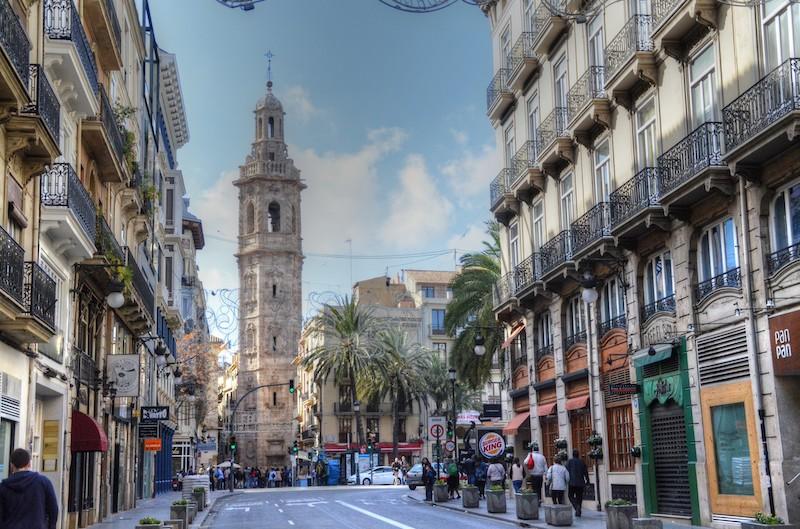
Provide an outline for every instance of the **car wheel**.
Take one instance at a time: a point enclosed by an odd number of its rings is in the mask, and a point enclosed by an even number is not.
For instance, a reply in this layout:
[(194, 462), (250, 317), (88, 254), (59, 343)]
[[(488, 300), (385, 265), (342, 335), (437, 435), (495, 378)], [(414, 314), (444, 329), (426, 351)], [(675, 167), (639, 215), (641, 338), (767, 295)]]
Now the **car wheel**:
[(362, 480), (362, 485), (371, 485), (371, 480), (368, 478), (366, 478)]
[(415, 490), (417, 486), (415, 485), (408, 485), (409, 489), (413, 491)]

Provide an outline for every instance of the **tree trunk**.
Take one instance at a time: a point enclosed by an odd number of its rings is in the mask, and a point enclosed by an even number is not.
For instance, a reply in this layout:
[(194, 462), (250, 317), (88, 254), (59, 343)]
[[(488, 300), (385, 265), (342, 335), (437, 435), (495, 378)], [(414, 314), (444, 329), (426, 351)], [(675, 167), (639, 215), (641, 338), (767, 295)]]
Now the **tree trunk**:
[(399, 445), (398, 447), (399, 439), (399, 398), (394, 398), (392, 406), (392, 413), (393, 429), (392, 433), (393, 441), (392, 458), (392, 462), (398, 458), (399, 454)]
[[(359, 453), (364, 439), (364, 433), (360, 416), (360, 412), (355, 415), (356, 425), (357, 441)], [(350, 376), (352, 390), (352, 394), (353, 406), (357, 400), (356, 395), (356, 382), (355, 375), (351, 369)]]

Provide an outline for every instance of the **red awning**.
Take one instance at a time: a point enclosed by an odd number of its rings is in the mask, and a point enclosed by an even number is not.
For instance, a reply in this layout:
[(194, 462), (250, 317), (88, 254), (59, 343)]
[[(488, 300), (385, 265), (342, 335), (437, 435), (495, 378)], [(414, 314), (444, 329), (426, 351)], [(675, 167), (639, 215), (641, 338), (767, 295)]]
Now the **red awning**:
[[(343, 453), (347, 452), (351, 449), (347, 443), (324, 443), (324, 451), (327, 453)], [(354, 449), (357, 447), (353, 444), (352, 449)]]
[(516, 434), (521, 425), (529, 418), (529, 412), (524, 412), (518, 414), (513, 417), (503, 429), (503, 434)]
[[(398, 443), (398, 452), (416, 452), (421, 450), (422, 446), (422, 440), (417, 442), (402, 442)], [(390, 442), (382, 442), (378, 444), (378, 448), (381, 453), (391, 453), (393, 450), (393, 444)]]
[(556, 402), (546, 404), (541, 404), (537, 405), (537, 416), (541, 417), (546, 416), (552, 415), (554, 413), (556, 406)]
[(520, 322), (512, 331), (505, 341), (501, 344), (501, 349), (504, 349), (510, 346), (515, 337), (523, 331), (525, 330), (525, 326), (524, 322)]
[(575, 397), (568, 399), (565, 404), (565, 408), (567, 411), (580, 409), (588, 406), (589, 402), (589, 395), (583, 396)]
[(77, 410), (72, 410), (71, 437), (71, 452), (106, 452), (108, 448), (108, 440), (106, 434), (98, 423), (91, 417)]

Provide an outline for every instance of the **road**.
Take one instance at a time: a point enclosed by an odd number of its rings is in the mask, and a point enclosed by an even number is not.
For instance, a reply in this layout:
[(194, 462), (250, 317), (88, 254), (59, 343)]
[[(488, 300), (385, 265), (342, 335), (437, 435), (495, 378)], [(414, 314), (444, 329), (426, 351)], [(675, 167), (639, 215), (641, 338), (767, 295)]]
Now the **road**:
[(487, 519), (430, 506), (405, 497), (409, 491), (406, 487), (374, 487), (287, 489), (248, 491), (220, 502), (204, 527), (210, 529), (267, 529), (274, 528), (313, 529), (422, 529), (452, 527), (457, 523), (459, 529), (487, 529)]

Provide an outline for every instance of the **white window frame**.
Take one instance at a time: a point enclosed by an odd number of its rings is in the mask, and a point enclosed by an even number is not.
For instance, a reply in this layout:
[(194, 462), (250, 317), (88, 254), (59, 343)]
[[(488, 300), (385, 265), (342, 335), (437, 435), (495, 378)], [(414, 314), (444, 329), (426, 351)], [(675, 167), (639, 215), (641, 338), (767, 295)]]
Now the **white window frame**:
[[(537, 140), (538, 134), (538, 128), (540, 124), (540, 118), (541, 120), (540, 112), (538, 92), (534, 91), (528, 99), (527, 102), (527, 115), (528, 137), (534, 146), (534, 153), (538, 148)], [(528, 156), (532, 156), (530, 152)]]
[(585, 330), (585, 304), (580, 294), (572, 297), (567, 301), (565, 328), (566, 332), (565, 337), (575, 336)]
[[(715, 223), (705, 228), (698, 239), (698, 275), (701, 282), (725, 273), (739, 267), (739, 259), (738, 252), (739, 250), (737, 228), (732, 216), (728, 217), (723, 220)], [(726, 225), (731, 226), (733, 234), (733, 263), (728, 262), (727, 249), (728, 251), (725, 229)], [(713, 250), (712, 232), (716, 229), (721, 236), (719, 240), (720, 246), (720, 255), (716, 256)], [(707, 262), (710, 270), (705, 269)], [(718, 258), (721, 262), (716, 262)]]
[[(611, 150), (609, 138), (606, 138), (598, 143), (593, 152), (595, 189), (596, 203), (608, 202), (612, 189), (611, 160)], [(607, 155), (604, 160), (600, 158), (600, 150), (604, 145), (607, 151)]]
[(509, 224), (508, 233), (509, 257), (511, 270), (514, 270), (518, 265), (520, 261), (521, 250), (520, 245), (520, 235), (519, 237), (520, 225), (516, 219)]
[[(567, 106), (567, 94), (569, 90), (568, 65), (567, 53), (562, 53), (553, 63), (553, 80), (554, 92), (553, 90), (554, 104), (555, 108)], [(563, 72), (559, 75), (559, 70), (563, 65)]]
[(544, 200), (540, 197), (531, 205), (532, 223), (532, 244), (534, 251), (538, 251), (545, 242), (545, 237), (546, 231), (544, 209)]
[[(644, 272), (644, 299), (646, 305), (656, 302), (674, 295), (675, 293), (675, 285), (674, 268), (670, 250), (665, 250), (650, 257), (646, 262)], [(659, 276), (656, 270), (656, 264), (660, 258), (663, 272)], [(666, 273), (666, 269), (664, 263), (669, 259), (669, 274)], [(650, 284), (651, 278), (649, 273), (652, 267), (652, 284)], [(659, 296), (659, 289), (663, 294)], [(651, 294), (650, 286), (654, 292)]]
[[(559, 181), (560, 203), (560, 211), (561, 231), (570, 229), (571, 224), (575, 219), (575, 198), (574, 194), (575, 184), (574, 180), (575, 178), (574, 173), (569, 172)], [(569, 187), (565, 190), (565, 181), (570, 183)]]
[(506, 168), (511, 168), (513, 159), (516, 153), (515, 127), (512, 119), (504, 129), (504, 143)]
[[(657, 106), (655, 97), (651, 97), (646, 100), (638, 107), (635, 115), (636, 135), (636, 159), (639, 172), (646, 167), (655, 167), (657, 163), (658, 153), (658, 145), (659, 141), (658, 134)], [(645, 154), (652, 154), (653, 160), (642, 160), (642, 144), (643, 140), (651, 142), (652, 146), (651, 152)], [(642, 123), (643, 109), (652, 104), (653, 106), (653, 117), (645, 122)]]
[(524, 16), (525, 31), (531, 33), (535, 33), (536, 29), (535, 13), (536, 9), (536, 4), (535, 0), (525, 0), (523, 18)]
[[(789, 58), (797, 56), (800, 51), (796, 49), (795, 40), (800, 39), (800, 36), (794, 35), (795, 17), (800, 17), (800, 5), (796, 4), (790, 0), (785, 1), (775, 5), (775, 9), (771, 13), (767, 14), (767, 3), (762, 4), (761, 12), (762, 24), (762, 34), (764, 59), (764, 63), (768, 72), (784, 62)], [(772, 22), (777, 24), (777, 20), (784, 12), (787, 16), (788, 20), (785, 26), (778, 24), (779, 29), (788, 33), (785, 40), (778, 34), (775, 44), (782, 43), (788, 45), (790, 49), (778, 50), (771, 46), (767, 39), (768, 35), (768, 27)], [(773, 63), (770, 59), (769, 49), (774, 49), (777, 60)]]
[[(800, 192), (800, 179), (780, 188), (777, 193), (771, 204), (770, 213), (770, 226), (772, 249), (774, 251), (779, 251), (794, 245), (800, 243), (800, 233), (795, 234), (792, 229), (790, 191), (796, 187)], [(784, 199), (784, 221), (785, 223), (784, 230), (787, 236), (786, 245), (777, 240), (776, 215), (777, 202), (782, 196)]]
[[(604, 35), (604, 29), (603, 12), (601, 11), (596, 16), (589, 20), (586, 26), (587, 30), (587, 50), (589, 62), (589, 66), (604, 66), (604, 52), (605, 48)], [(593, 45), (597, 45), (598, 42), (600, 46), (596, 48), (597, 54), (593, 53)], [(595, 27), (592, 25), (599, 20), (599, 25)]]
[(605, 282), (601, 290), (601, 311), (602, 321), (605, 322), (620, 317), (626, 313), (625, 298), (625, 290), (624, 286), (618, 278), (614, 277)]
[[(688, 65), (689, 83), (690, 117), (692, 121), (692, 128), (696, 128), (706, 122), (718, 120), (719, 116), (717, 87), (718, 85), (716, 77), (716, 48), (713, 41), (698, 52), (694, 54)], [(694, 87), (704, 84), (707, 80), (711, 83), (709, 94), (712, 99), (712, 116), (704, 116), (702, 121), (696, 121)], [(696, 79), (693, 69), (693, 65), (700, 56), (709, 51), (712, 55), (712, 62), (710, 67), (702, 71)], [(704, 88), (703, 94), (705, 98), (705, 89)]]
[(499, 46), (500, 44), (500, 63), (502, 68), (510, 68), (510, 62), (509, 58), (513, 46), (511, 29), (511, 25), (509, 22), (501, 32)]
[(539, 350), (549, 346), (553, 344), (552, 335), (552, 321), (550, 312), (546, 310), (538, 315), (536, 319), (537, 324), (536, 327), (536, 345)]

